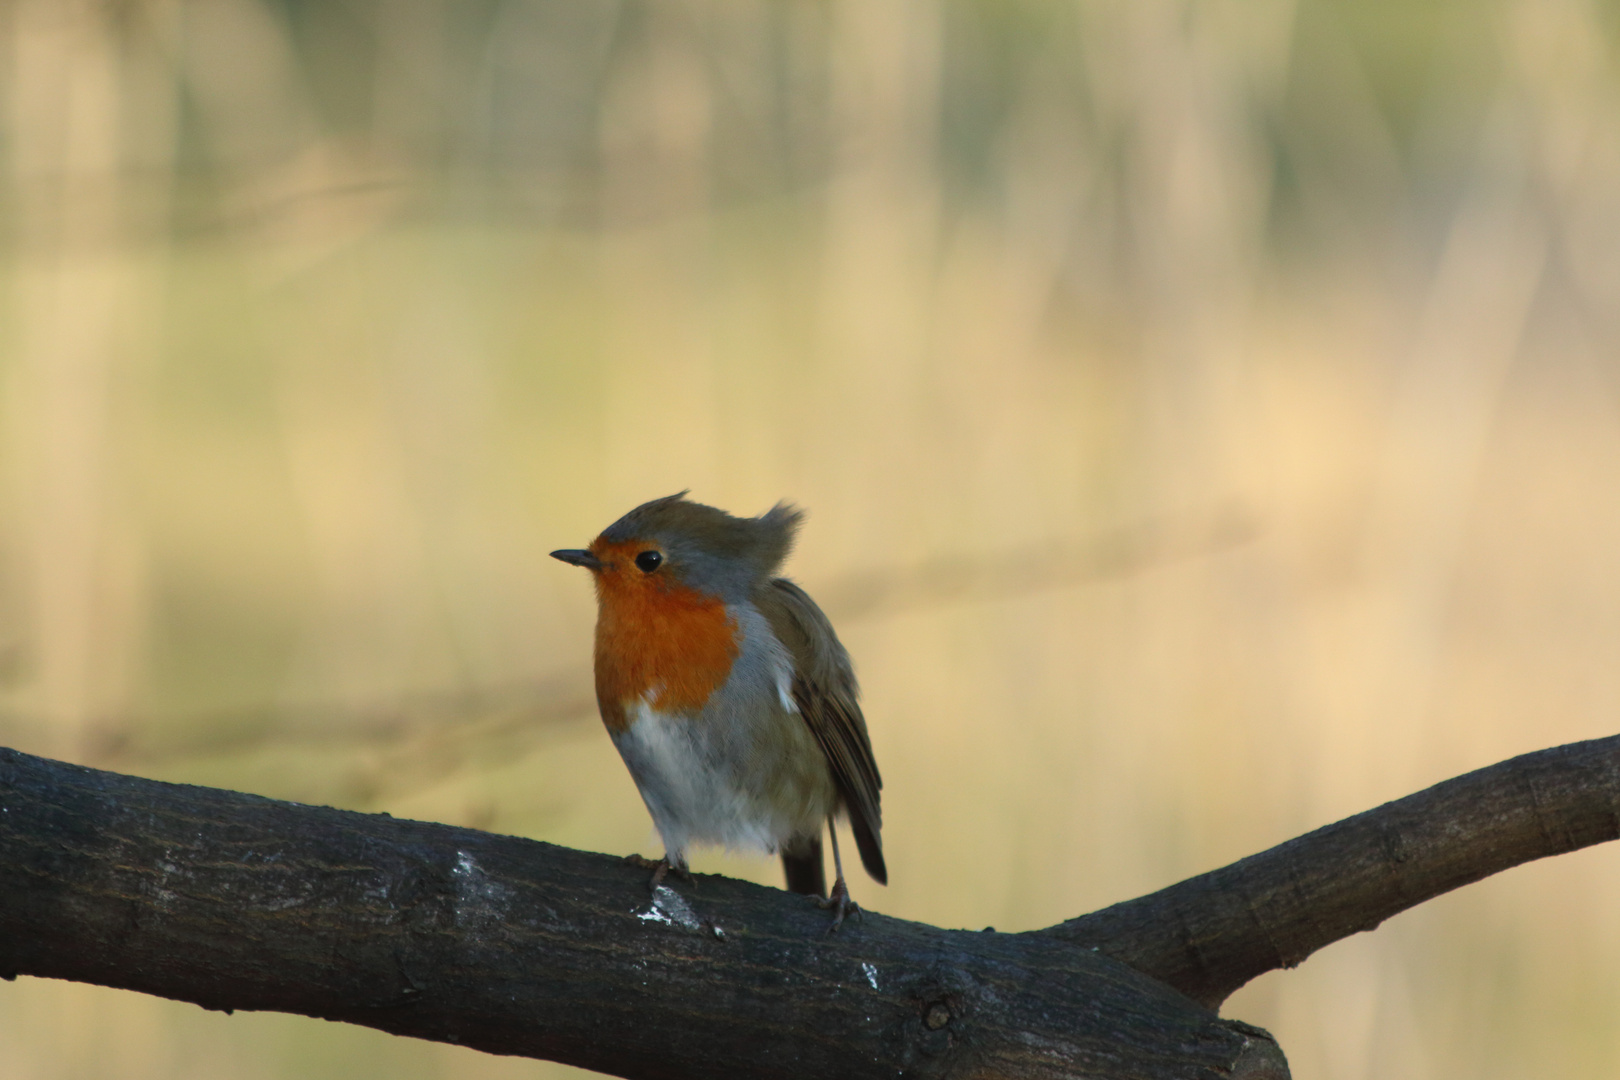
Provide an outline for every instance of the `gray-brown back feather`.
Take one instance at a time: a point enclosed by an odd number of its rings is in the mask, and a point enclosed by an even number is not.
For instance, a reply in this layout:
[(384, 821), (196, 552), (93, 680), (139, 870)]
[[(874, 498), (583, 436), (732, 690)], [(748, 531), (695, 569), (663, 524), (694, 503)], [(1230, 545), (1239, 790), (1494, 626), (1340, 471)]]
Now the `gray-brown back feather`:
[(850, 660), (824, 613), (802, 589), (784, 578), (773, 579), (757, 590), (753, 599), (794, 661), (792, 693), (797, 707), (825, 754), (846, 807), (864, 867), (875, 880), (886, 884), (886, 868), (882, 853), (880, 795), (882, 785), (858, 699), (858, 688)]

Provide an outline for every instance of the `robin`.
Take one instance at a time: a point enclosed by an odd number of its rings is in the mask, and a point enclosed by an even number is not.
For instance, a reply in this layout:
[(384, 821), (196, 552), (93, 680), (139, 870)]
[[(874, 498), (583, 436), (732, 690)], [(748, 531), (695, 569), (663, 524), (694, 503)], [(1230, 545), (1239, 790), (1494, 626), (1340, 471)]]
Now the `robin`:
[[(775, 574), (789, 550), (804, 514), (784, 501), (757, 518), (742, 518), (686, 499), (684, 492), (638, 506), (602, 532), (588, 548), (553, 551), (553, 558), (592, 570), (598, 601), (594, 662), (600, 716), (635, 781), (666, 848), (650, 883), (655, 890), (670, 870), (687, 878), (686, 851), (693, 842), (780, 854), (789, 890), (815, 896), (834, 911), (833, 931), (856, 906), (844, 880), (834, 820), (846, 814), (863, 864), (872, 879), (887, 884), (880, 838), (879, 778), (849, 657), (824, 613), (800, 587)], [(824, 821), (830, 835), (837, 879), (826, 897), (821, 838)]]

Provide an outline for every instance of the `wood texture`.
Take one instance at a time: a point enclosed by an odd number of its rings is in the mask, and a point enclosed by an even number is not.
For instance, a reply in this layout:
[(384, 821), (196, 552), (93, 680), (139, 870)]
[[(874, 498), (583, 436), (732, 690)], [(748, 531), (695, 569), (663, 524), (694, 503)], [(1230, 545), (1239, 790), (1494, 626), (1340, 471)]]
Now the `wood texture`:
[(553, 1059), (629, 1077), (935, 1077), (1286, 1078), (1282, 1053), (1264, 1032), (1216, 1016), (1173, 989), (1090, 949), (1032, 934), (952, 931), (871, 914), (828, 937), (827, 914), (804, 897), (710, 875), (649, 897), (645, 872), (611, 858), (510, 837), (133, 778), (0, 750), (0, 973), (73, 979), (152, 993), (217, 1009), (270, 1009), (345, 1021), (494, 1052)]
[(505, 1053), (550, 1058), (631, 1077), (1241, 1077), (1264, 1080), (1288, 1076), (1281, 1052), (1265, 1033), (1208, 1012), (1242, 983), (1439, 894), (1517, 864), (1620, 836), (1620, 736), (1528, 754), (1443, 783), (1142, 898), (1023, 935), (951, 931), (871, 914), (828, 938), (826, 915), (802, 897), (713, 876), (649, 897), (645, 872), (614, 859), (520, 839), (127, 777), (0, 750), (0, 973), (75, 979), (173, 997), (217, 1009), (277, 1009)]

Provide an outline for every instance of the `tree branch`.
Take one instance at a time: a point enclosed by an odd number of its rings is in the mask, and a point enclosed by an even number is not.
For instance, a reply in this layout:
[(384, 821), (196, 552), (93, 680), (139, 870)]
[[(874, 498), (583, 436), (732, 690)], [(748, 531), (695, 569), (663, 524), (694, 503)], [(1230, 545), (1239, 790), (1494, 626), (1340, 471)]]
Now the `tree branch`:
[(1296, 966), (1313, 952), (1438, 895), (1526, 862), (1620, 837), (1620, 735), (1534, 752), (1464, 775), (1320, 829), (1230, 865), (1040, 932), (1051, 939), (1092, 947), (1161, 980), (1213, 1008), (1249, 980), (1271, 969)]
[(974, 1077), (1287, 1078), (1283, 1056), (1265, 1032), (1219, 1018), (1170, 988), (1102, 955), (1034, 935), (951, 931), (871, 914), (829, 938), (826, 913), (793, 894), (709, 875), (649, 898), (646, 873), (612, 858), (510, 837), (121, 776), (0, 750), (0, 972), (81, 980), (191, 1001), (212, 1009), (270, 1009), (338, 1020), (499, 1053), (548, 1058), (630, 1077)]
[(825, 914), (790, 894), (713, 876), (648, 898), (644, 873), (617, 860), (519, 839), (121, 776), (0, 750), (0, 975), (31, 974), (121, 986), (221, 1009), (272, 1009), (346, 1021), (496, 1052), (550, 1058), (632, 1077), (758, 1076), (1287, 1077), (1280, 1051), (1264, 1032), (1218, 1018), (1181, 994), (1213, 1007), (1244, 982), (1441, 893), (1514, 865), (1620, 836), (1620, 736), (1541, 751), (1465, 775), (1158, 892), (1044, 930), (1015, 935), (950, 931), (872, 914), (828, 939)]

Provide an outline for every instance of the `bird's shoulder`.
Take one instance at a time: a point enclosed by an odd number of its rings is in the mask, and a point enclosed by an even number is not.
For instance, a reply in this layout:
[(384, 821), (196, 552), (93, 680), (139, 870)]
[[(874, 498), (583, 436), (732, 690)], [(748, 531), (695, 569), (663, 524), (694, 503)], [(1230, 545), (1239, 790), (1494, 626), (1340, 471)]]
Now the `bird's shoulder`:
[(792, 661), (793, 673), (791, 692), (796, 706), (821, 746), (852, 810), (862, 816), (876, 830), (880, 822), (879, 795), (882, 785), (859, 700), (859, 689), (850, 659), (824, 612), (802, 588), (786, 578), (772, 578), (758, 586), (752, 599)]
[(823, 693), (846, 695), (853, 700), (858, 696), (858, 687), (849, 657), (826, 615), (809, 595), (795, 583), (785, 578), (772, 578), (756, 588), (752, 600), (787, 653), (793, 665), (795, 677), (810, 681)]

